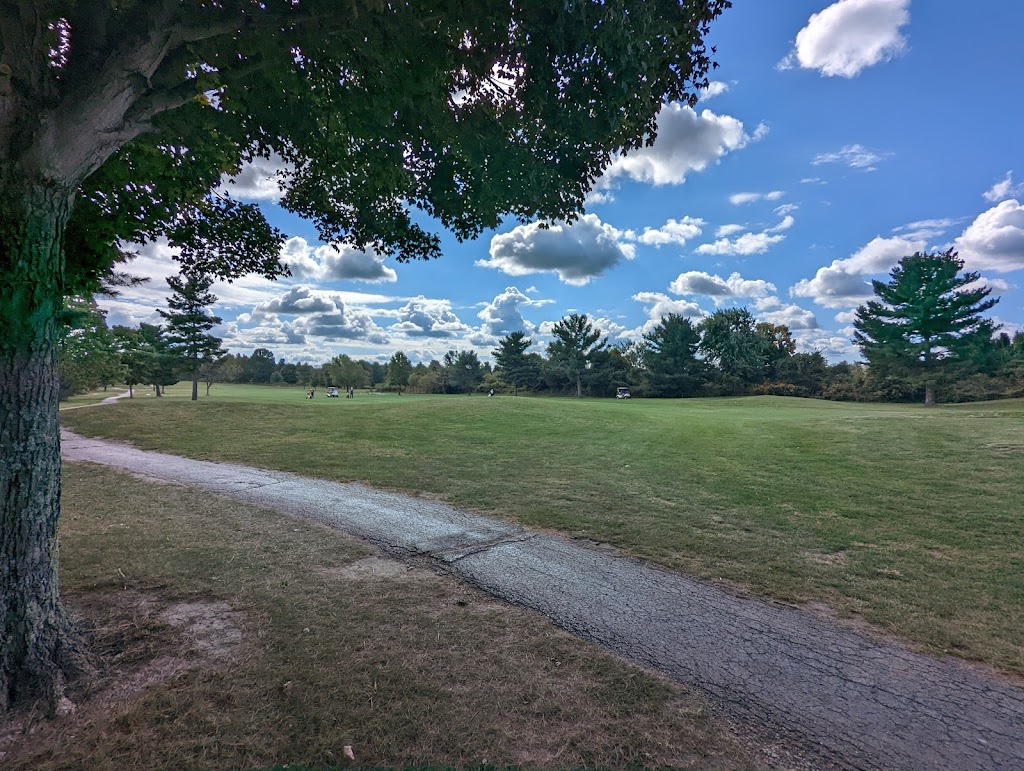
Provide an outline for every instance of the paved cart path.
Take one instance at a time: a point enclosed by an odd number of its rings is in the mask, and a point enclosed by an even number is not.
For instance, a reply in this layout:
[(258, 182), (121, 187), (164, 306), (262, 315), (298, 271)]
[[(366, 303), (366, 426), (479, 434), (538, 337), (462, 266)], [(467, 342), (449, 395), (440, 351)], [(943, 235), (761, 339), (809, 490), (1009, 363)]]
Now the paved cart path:
[(720, 589), (606, 551), (459, 510), (437, 502), (367, 488), (240, 466), (191, 460), (82, 437), (66, 431), (62, 435), (64, 458), (118, 467), (146, 477), (177, 482), (320, 522), (369, 541), (398, 558), (431, 558), (465, 580), (511, 602), (536, 609), (567, 630), (656, 669), (703, 692), (729, 714), (779, 728), (784, 735), (820, 748), (824, 756), (852, 768), (919, 769), (1024, 769), (1024, 690), (960, 661), (925, 656), (839, 626), (805, 611), (765, 601), (738, 597)]
[(123, 391), (107, 397), (100, 401), (92, 403), (68, 405), (59, 407), (59, 412), (100, 406), (112, 404), (121, 399), (131, 397), (131, 392), (127, 390)]

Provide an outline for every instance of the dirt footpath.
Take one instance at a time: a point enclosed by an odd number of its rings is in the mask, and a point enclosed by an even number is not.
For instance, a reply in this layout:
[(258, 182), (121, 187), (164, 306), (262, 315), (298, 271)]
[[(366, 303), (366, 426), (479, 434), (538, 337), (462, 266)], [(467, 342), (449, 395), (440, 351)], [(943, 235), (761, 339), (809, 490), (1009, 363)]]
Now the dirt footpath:
[(814, 746), (826, 758), (849, 768), (920, 769), (1024, 769), (1024, 691), (961, 661), (926, 656), (838, 626), (811, 613), (768, 602), (738, 597), (721, 590), (610, 552), (454, 509), (443, 504), (363, 487), (303, 478), (293, 474), (191, 460), (83, 438), (66, 431), (62, 435), (64, 458), (119, 467), (149, 478), (183, 483), (321, 522), (367, 540), (399, 558), (429, 558), (469, 582), (511, 602), (536, 609), (570, 631), (663, 672), (707, 694), (725, 713), (772, 728), (799, 744)]

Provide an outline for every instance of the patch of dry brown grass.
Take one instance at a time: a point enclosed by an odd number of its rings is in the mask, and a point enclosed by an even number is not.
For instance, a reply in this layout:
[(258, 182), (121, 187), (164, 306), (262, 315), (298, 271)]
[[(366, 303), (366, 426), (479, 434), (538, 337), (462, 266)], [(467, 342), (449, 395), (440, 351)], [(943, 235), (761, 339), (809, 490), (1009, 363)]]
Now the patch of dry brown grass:
[[(159, 486), (93, 466), (66, 467), (62, 551), (65, 599), (91, 622), (93, 645), (102, 663), (99, 679), (75, 693), (79, 708), (74, 715), (50, 722), (23, 715), (2, 762), (11, 769), (323, 766), (446, 766), (609, 767), (670, 765), (697, 768), (734, 768), (760, 765), (696, 695), (560, 631), (540, 616), (501, 603), (444, 575), (384, 559), (362, 544), (333, 531), (181, 487)], [(345, 746), (351, 747), (356, 761), (345, 759)]]

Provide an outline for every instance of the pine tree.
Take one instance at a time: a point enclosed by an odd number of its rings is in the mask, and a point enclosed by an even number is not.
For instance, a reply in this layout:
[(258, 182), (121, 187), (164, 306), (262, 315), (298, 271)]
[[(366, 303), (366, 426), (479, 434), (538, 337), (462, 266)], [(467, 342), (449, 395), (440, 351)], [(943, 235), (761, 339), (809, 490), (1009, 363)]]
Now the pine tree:
[(498, 348), (492, 351), (498, 370), (499, 379), (512, 386), (514, 395), (518, 394), (518, 389), (525, 386), (537, 377), (536, 368), (527, 356), (526, 351), (532, 343), (531, 339), (526, 337), (523, 331), (515, 331), (498, 340)]
[(577, 396), (582, 396), (582, 372), (593, 363), (595, 357), (607, 348), (607, 338), (602, 338), (600, 330), (595, 329), (585, 314), (570, 314), (552, 326), (552, 333), (556, 340), (549, 344), (547, 350), (550, 361), (575, 381)]
[(925, 404), (934, 404), (934, 382), (938, 375), (970, 360), (972, 353), (996, 331), (993, 322), (980, 316), (998, 302), (998, 298), (989, 298), (991, 288), (976, 285), (981, 275), (976, 272), (961, 273), (964, 263), (953, 249), (938, 254), (919, 253), (903, 258), (891, 272), (889, 282), (872, 281), (874, 290), (878, 298), (857, 309), (854, 340), (871, 366), (881, 371), (893, 371), (922, 379), (925, 386)]
[(167, 282), (174, 294), (167, 298), (169, 311), (157, 311), (167, 322), (167, 339), (171, 352), (176, 355), (190, 374), (192, 381), (192, 401), (198, 400), (198, 384), (200, 368), (226, 353), (220, 346), (222, 340), (207, 333), (214, 326), (220, 323), (221, 319), (208, 313), (207, 308), (217, 301), (217, 297), (208, 291), (213, 281), (212, 277), (188, 273), (177, 276), (168, 277)]
[(670, 397), (691, 396), (699, 391), (705, 378), (706, 363), (696, 357), (700, 341), (700, 331), (690, 320), (677, 314), (669, 314), (663, 318), (655, 328), (644, 335), (643, 359), (652, 395)]

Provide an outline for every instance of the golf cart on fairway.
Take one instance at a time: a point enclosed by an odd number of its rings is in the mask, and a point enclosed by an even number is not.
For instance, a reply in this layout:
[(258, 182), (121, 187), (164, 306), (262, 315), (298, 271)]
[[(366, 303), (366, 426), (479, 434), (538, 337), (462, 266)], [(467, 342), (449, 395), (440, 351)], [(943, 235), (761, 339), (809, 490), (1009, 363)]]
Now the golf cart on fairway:
[(628, 387), (618, 387), (615, 398), (620, 399), (630, 399), (631, 395)]
[(327, 392), (327, 398), (339, 398), (339, 389), (336, 387), (328, 387)]

